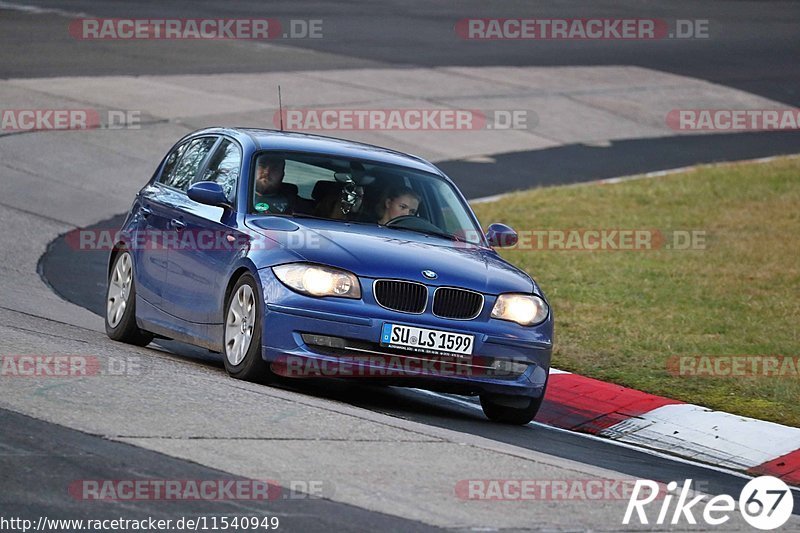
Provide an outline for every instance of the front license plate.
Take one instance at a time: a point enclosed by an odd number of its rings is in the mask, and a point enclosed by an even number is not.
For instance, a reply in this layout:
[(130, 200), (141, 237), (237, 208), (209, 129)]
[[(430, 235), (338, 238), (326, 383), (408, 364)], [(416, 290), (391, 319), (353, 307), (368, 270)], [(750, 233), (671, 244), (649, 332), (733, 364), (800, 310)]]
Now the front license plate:
[(380, 345), (385, 346), (405, 349), (428, 354), (449, 355), (471, 355), (473, 351), (474, 335), (454, 333), (396, 324), (383, 323)]

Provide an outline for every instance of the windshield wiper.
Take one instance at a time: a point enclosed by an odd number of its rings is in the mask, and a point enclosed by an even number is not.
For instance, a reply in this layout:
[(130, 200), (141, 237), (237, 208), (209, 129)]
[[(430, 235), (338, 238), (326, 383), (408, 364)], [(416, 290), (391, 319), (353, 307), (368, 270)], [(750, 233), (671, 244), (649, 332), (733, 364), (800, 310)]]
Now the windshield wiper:
[(333, 222), (337, 222), (345, 224), (352, 224), (371, 225), (374, 223), (354, 220), (340, 219), (331, 218), (302, 213), (294, 213), (290, 215), (280, 215), (282, 216), (313, 219)]
[(412, 228), (405, 227), (401, 226), (383, 226), (390, 229), (394, 229), (401, 230), (411, 231), (427, 235), (437, 236), (445, 239), (452, 240), (459, 242), (466, 242), (466, 240), (462, 238), (455, 234), (453, 234), (443, 231), (439, 231), (430, 229)]

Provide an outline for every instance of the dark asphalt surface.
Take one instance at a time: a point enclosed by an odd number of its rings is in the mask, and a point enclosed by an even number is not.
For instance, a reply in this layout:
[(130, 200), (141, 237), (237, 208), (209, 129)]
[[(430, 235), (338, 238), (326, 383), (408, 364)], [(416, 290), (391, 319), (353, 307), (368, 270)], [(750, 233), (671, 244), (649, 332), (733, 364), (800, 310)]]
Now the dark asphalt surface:
[[(0, 9), (0, 78), (28, 77), (268, 72), (315, 69), (430, 66), (634, 65), (700, 78), (760, 95), (794, 106), (800, 105), (800, 35), (797, 30), (800, 2), (726, 1), (653, 3), (628, 0), (541, 2), (510, 1), (490, 3), (471, 0), (449, 5), (418, 0), (382, 2), (333, 2), (299, 1), (275, 5), (249, 0), (234, 3), (214, 1), (122, 2), (31, 0), (24, 3), (110, 17), (275, 17), (279, 19), (323, 19), (323, 40), (276, 40), (276, 48), (238, 42), (79, 42), (67, 34), (69, 19), (57, 14), (33, 14)], [(87, 513), (119, 516), (114, 504), (102, 503), (89, 511), (63, 489), (72, 479), (125, 479), (139, 475), (185, 479), (225, 475), (192, 464), (0, 410), (0, 478), (4, 479), (0, 502), (4, 514), (79, 517)], [(440, 163), (471, 198), (539, 185), (574, 182), (714, 161), (733, 160), (796, 152), (800, 146), (797, 133), (749, 133), (620, 141), (604, 148), (580, 145), (528, 152), (497, 154), (488, 177), (486, 164), (452, 161)], [(446, 427), (663, 482), (691, 477), (704, 481), (708, 492), (736, 494), (744, 482), (741, 478), (571, 434), (540, 427), (506, 427), (488, 423), (479, 411), (403, 389), (377, 389), (356, 383), (284, 383), (282, 386), (437, 426)], [(569, 41), (464, 42), (452, 30), (459, 18), (478, 17), (618, 17), (708, 19), (711, 38), (690, 40), (577, 42)], [(96, 312), (102, 310), (106, 254), (102, 252), (76, 252), (57, 239), (39, 265), (44, 278), (63, 297)], [(287, 512), (299, 530), (345, 529), (348, 523), (383, 530), (415, 530), (422, 525), (321, 500), (252, 505), (252, 512)], [(178, 357), (194, 358), (198, 364), (222, 367), (214, 358), (174, 343), (164, 343)], [(180, 513), (224, 514), (233, 509), (223, 504), (211, 511), (208, 505), (181, 504)], [(167, 517), (177, 509), (155, 501), (149, 514)], [(121, 221), (117, 219), (97, 225), (106, 229)], [(795, 492), (795, 513), (800, 512), (800, 500)]]
[(436, 162), (437, 166), (455, 181), (467, 198), (475, 198), (535, 187), (574, 183), (683, 167), (698, 164), (751, 159), (772, 156), (800, 153), (800, 132), (766, 132), (762, 133), (744, 133), (728, 135), (714, 134), (613, 141), (607, 147), (573, 144), (541, 150), (493, 154), (494, 164), (457, 160)]
[(194, 519), (205, 516), (209, 525), (212, 516), (278, 517), (280, 531), (421, 531), (435, 531), (439, 529), (421, 523), (370, 511), (320, 498), (304, 498), (284, 487), (268, 493), (275, 498), (266, 500), (182, 501), (161, 500), (113, 501), (83, 500), (80, 492), (69, 489), (83, 480), (189, 480), (193, 481), (220, 480), (224, 482), (243, 478), (150, 451), (87, 434), (0, 409), (0, 477), (3, 481), (0, 493), (0, 514), (5, 520), (13, 517), (32, 520), (35, 525), (41, 515), (50, 519), (141, 520), (149, 518), (177, 520), (181, 518)]

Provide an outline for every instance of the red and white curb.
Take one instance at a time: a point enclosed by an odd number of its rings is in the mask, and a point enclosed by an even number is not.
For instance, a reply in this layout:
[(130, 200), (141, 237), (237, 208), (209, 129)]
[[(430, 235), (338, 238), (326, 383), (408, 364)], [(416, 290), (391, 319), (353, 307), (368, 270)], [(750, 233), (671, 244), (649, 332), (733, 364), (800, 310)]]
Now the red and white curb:
[(800, 429), (731, 414), (646, 393), (621, 386), (578, 375), (551, 369), (545, 401), (536, 418), (537, 422), (574, 431), (592, 434), (633, 445), (661, 451), (685, 458), (736, 470), (742, 470), (755, 475), (771, 475), (782, 479), (789, 484), (800, 485)]

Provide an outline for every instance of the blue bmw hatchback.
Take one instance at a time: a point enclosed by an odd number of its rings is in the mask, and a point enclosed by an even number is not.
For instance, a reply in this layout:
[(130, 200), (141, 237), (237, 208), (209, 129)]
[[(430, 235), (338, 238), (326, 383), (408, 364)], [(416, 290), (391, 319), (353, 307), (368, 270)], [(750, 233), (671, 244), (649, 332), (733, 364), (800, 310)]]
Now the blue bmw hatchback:
[(324, 377), (370, 379), (376, 382), (479, 396), (488, 419), (522, 425), (535, 417), (545, 393), (552, 350), (553, 320), (549, 304), (537, 284), (525, 273), (500, 258), (492, 247), (514, 245), (517, 234), (503, 224), (492, 224), (485, 235), (472, 211), (452, 181), (433, 165), (417, 157), (369, 145), (313, 135), (266, 130), (213, 128), (197, 131), (181, 139), (163, 159), (152, 178), (137, 195), (109, 258), (106, 329), (112, 339), (144, 346), (155, 337), (175, 339), (222, 353), (227, 373), (236, 378), (259, 382), (282, 377)]

